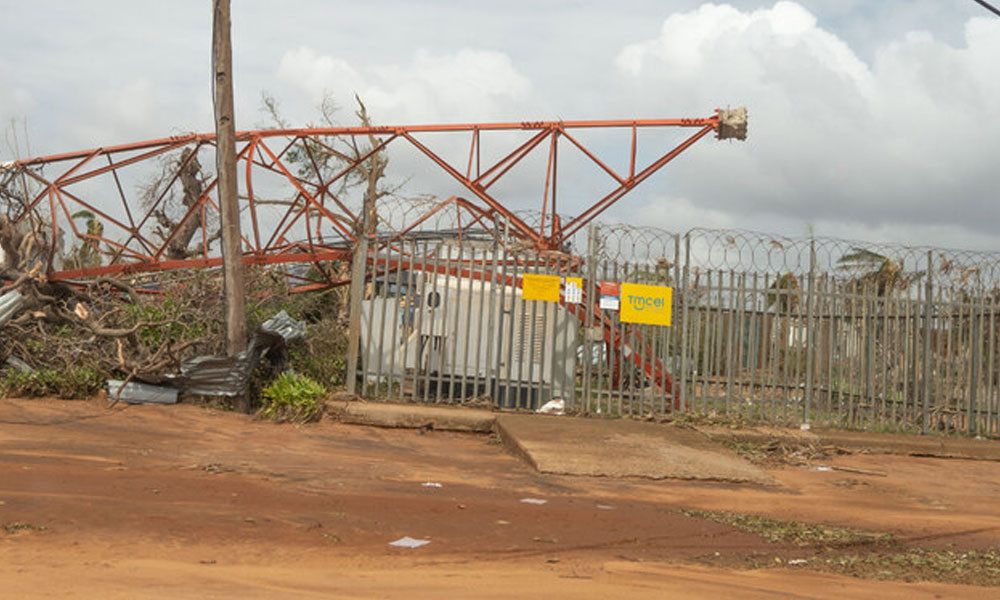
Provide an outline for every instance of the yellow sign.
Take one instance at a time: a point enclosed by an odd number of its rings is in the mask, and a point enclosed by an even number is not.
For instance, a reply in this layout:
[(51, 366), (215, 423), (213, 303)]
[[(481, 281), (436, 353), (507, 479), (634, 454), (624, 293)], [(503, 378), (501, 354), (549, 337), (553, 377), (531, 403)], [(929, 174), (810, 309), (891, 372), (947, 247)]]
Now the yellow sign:
[(522, 298), (525, 300), (535, 300), (553, 302), (559, 302), (560, 290), (560, 277), (553, 275), (547, 275), (527, 273), (523, 275), (522, 286)]
[(672, 308), (672, 287), (629, 283), (622, 283), (620, 293), (621, 302), (620, 307), (620, 321), (625, 322), (666, 326), (671, 326)]

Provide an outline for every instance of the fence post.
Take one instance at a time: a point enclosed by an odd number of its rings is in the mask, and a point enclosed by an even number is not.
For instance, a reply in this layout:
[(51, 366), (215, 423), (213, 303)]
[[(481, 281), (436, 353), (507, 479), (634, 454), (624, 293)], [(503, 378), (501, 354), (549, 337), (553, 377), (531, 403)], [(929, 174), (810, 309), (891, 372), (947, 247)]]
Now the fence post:
[(686, 411), (688, 407), (687, 400), (688, 349), (688, 321), (689, 321), (687, 296), (689, 289), (690, 245), (690, 232), (686, 232), (685, 237), (685, 248), (682, 281), (680, 283), (680, 292), (679, 296), (681, 307), (681, 318), (679, 319), (681, 328), (680, 359), (680, 384), (678, 390), (677, 407), (682, 411)]
[(674, 333), (677, 327), (681, 327), (683, 332), (684, 321), (683, 304), (683, 291), (680, 287), (681, 282), (680, 236), (674, 233), (674, 270), (673, 279), (671, 283), (679, 310), (675, 316), (674, 322), (668, 335), (670, 352), (673, 356), (667, 355), (673, 386), (671, 391), (672, 399), (671, 411), (679, 410), (681, 405), (680, 391), (681, 387), (678, 383), (679, 374), (674, 371), (675, 366), (679, 366), (683, 359), (673, 361), (673, 357), (679, 357), (683, 356), (683, 350), (680, 346), (680, 340)]
[(587, 246), (587, 270), (583, 286), (587, 293), (584, 302), (581, 306), (585, 312), (585, 317), (583, 321), (583, 350), (582, 355), (584, 375), (583, 379), (582, 400), (585, 412), (589, 413), (591, 406), (591, 396), (592, 392), (591, 371), (593, 356), (593, 344), (591, 333), (593, 326), (595, 303), (599, 301), (599, 297), (595, 294), (596, 284), (595, 280), (596, 274), (596, 239), (597, 233), (596, 224), (592, 222), (588, 227)]
[(815, 312), (815, 272), (816, 266), (815, 239), (810, 241), (810, 258), (808, 278), (806, 326), (806, 383), (804, 409), (804, 423), (810, 423), (811, 417), (811, 405), (813, 401), (814, 389), (814, 363), (816, 355), (815, 330), (814, 322)]
[(932, 281), (933, 265), (933, 251), (927, 250), (927, 269), (925, 287), (925, 304), (923, 350), (922, 363), (923, 370), (922, 383), (922, 414), (921, 433), (926, 436), (929, 431), (930, 417), (929, 413), (930, 405), (930, 389), (931, 381), (930, 366), (931, 334), (932, 330), (931, 323), (933, 315), (932, 310), (932, 303), (933, 285)]
[(978, 405), (976, 400), (978, 393), (978, 381), (980, 374), (979, 366), (981, 355), (981, 342), (979, 333), (980, 317), (980, 303), (973, 301), (970, 311), (969, 325), (970, 329), (970, 352), (969, 356), (970, 364), (969, 384), (967, 406), (966, 434), (972, 435), (976, 434)]

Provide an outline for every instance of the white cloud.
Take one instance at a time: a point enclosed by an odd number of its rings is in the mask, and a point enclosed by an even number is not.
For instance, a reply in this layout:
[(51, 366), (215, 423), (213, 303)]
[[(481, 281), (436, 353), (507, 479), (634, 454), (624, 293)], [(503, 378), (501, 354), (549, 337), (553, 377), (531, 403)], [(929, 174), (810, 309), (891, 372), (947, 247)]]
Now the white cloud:
[[(996, 98), (1000, 98), (1000, 23), (971, 2), (951, 3), (934, 0), (799, 0), (766, 5), (760, 0), (730, 0), (725, 4), (701, 4), (700, 0), (621, 0), (614, 5), (593, 1), (478, 3), (301, 3), (298, 20), (275, 22), (273, 3), (247, 0), (233, 13), (237, 126), (254, 127), (262, 89), (280, 99), (289, 121), (300, 125), (316, 118), (315, 105), (328, 89), (344, 107), (343, 122), (351, 122), (352, 92), (360, 92), (378, 123), (703, 116), (717, 106), (749, 106), (751, 138), (743, 144), (703, 140), (625, 198), (607, 216), (633, 222), (747, 227), (801, 233), (807, 221), (829, 235), (908, 237), (910, 242), (1000, 244), (992, 230), (1000, 215), (995, 174), (1000, 148)], [(47, 154), (212, 128), (208, 57), (210, 21), (199, 1), (179, 0), (150, 16), (148, 7), (125, 10), (122, 3), (95, 0), (84, 8), (50, 2), (17, 3), (13, 19), (0, 20), (0, 126), (12, 117), (27, 119), (33, 154)], [(561, 153), (560, 209), (572, 214), (592, 194), (588, 172), (572, 167), (572, 150)], [(422, 162), (393, 158), (392, 174), (408, 179), (407, 192), (454, 193)], [(524, 178), (499, 191), (511, 205), (541, 197), (544, 169), (524, 163)], [(596, 148), (601, 158), (620, 167), (628, 157), (626, 144)], [(44, 29), (17, 26), (25, 22), (46, 22)], [(487, 147), (500, 153), (513, 138)], [(653, 150), (641, 139), (640, 152)]]
[(515, 115), (531, 88), (529, 81), (515, 69), (509, 57), (502, 53), (484, 50), (464, 49), (452, 54), (437, 56), (420, 49), (408, 65), (391, 65), (360, 69), (343, 59), (318, 53), (306, 46), (285, 53), (281, 60), (278, 73), (281, 80), (297, 87), (306, 94), (315, 105), (328, 93), (332, 93), (335, 99), (348, 98), (357, 93), (382, 122), (452, 122), (464, 119), (498, 118)]
[(693, 228), (746, 228), (747, 224), (741, 222), (730, 214), (718, 210), (697, 205), (688, 199), (684, 198), (667, 198), (658, 196), (648, 202), (627, 211), (628, 222), (650, 225), (656, 224), (667, 229), (672, 232), (683, 232)]
[[(158, 93), (149, 79), (143, 77), (95, 91), (78, 99), (79, 118), (71, 130), (81, 148), (90, 145), (123, 143), (166, 136), (177, 132), (172, 128), (166, 128), (158, 116), (169, 112), (170, 105), (164, 95)], [(179, 123), (173, 122), (169, 126), (178, 127)]]
[(673, 195), (682, 196), (703, 207), (759, 222), (764, 214), (776, 221), (866, 224), (871, 232), (888, 223), (953, 225), (970, 229), (991, 229), (1000, 216), (994, 173), (1000, 150), (1000, 120), (988, 118), (995, 111), (1000, 82), (995, 60), (1000, 54), (1000, 19), (974, 18), (967, 23), (964, 46), (951, 46), (926, 33), (912, 33), (879, 48), (871, 65), (863, 61), (836, 35), (822, 28), (808, 11), (794, 2), (779, 2), (771, 8), (744, 12), (727, 5), (709, 5), (665, 19), (658, 38), (625, 45), (615, 62), (631, 92), (631, 109), (637, 113), (661, 112), (664, 99), (681, 108), (746, 104), (750, 111), (750, 138), (746, 144), (701, 144), (672, 166)]

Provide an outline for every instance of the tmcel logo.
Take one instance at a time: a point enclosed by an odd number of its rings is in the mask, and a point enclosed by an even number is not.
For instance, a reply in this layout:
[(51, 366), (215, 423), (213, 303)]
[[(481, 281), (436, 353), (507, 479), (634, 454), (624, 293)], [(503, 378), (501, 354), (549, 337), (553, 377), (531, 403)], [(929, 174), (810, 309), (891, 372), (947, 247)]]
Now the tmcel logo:
[(627, 301), (635, 311), (642, 311), (647, 309), (662, 310), (665, 305), (665, 300), (663, 297), (628, 295), (627, 297)]

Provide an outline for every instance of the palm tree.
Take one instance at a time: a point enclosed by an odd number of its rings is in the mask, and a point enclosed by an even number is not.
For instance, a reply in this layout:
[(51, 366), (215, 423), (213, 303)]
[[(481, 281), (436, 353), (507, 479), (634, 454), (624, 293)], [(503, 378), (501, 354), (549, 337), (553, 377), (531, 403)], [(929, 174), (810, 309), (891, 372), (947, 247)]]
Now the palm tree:
[(845, 272), (859, 273), (847, 282), (848, 290), (855, 292), (860, 292), (874, 287), (877, 297), (885, 297), (895, 291), (906, 289), (915, 281), (924, 275), (924, 271), (905, 273), (897, 261), (889, 257), (864, 248), (853, 247), (850, 251), (839, 258), (837, 262), (837, 268)]

